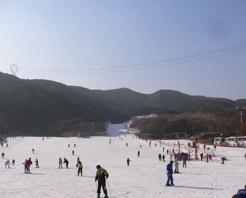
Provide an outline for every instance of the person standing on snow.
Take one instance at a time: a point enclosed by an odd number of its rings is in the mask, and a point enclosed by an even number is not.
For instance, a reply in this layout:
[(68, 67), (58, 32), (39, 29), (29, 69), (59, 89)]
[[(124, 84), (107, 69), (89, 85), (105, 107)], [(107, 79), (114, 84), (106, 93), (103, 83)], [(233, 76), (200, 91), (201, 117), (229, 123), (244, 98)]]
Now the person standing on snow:
[(83, 166), (81, 162), (79, 161), (76, 165), (76, 166), (78, 169), (78, 177), (80, 172), (82, 177), (82, 170)]
[(13, 159), (12, 162), (12, 166), (16, 165), (15, 164), (15, 159)]
[(175, 169), (174, 173), (179, 173), (179, 166), (180, 162), (179, 164), (178, 160), (176, 156), (174, 162)]
[(165, 161), (165, 157), (164, 153), (162, 157), (163, 161), (164, 163)]
[(36, 157), (35, 164), (36, 164), (36, 168), (40, 168), (39, 167), (38, 159)]
[[(167, 180), (166, 186), (169, 186), (174, 185), (173, 180), (173, 175), (172, 177), (173, 173), (173, 161), (170, 161), (170, 162), (167, 166), (166, 168), (167, 174), (168, 179)], [(171, 185), (170, 183), (171, 181)]]
[(201, 160), (202, 162), (203, 160), (203, 153), (200, 154)]
[(32, 164), (31, 158), (29, 158), (29, 161), (28, 159), (26, 163), (27, 167), (27, 173), (32, 173), (30, 171), (30, 167)]
[(8, 159), (5, 163), (5, 168), (10, 168), (10, 161)]
[(63, 168), (62, 163), (62, 158), (60, 156), (59, 161), (59, 169), (62, 168)]
[(101, 188), (102, 186), (103, 190), (104, 194), (105, 194), (105, 198), (109, 198), (107, 194), (106, 183), (106, 179), (104, 179), (109, 177), (109, 176), (108, 172), (99, 165), (96, 166), (97, 171), (96, 172), (95, 181), (98, 181), (98, 188), (97, 190), (98, 198), (100, 198)]
[(127, 165), (128, 167), (130, 162), (131, 162), (129, 158), (127, 158)]
[(183, 168), (188, 166), (186, 164), (187, 158), (185, 154), (184, 153), (182, 158), (183, 162)]
[(159, 152), (158, 159), (159, 157), (159, 161), (163, 160), (161, 159), (162, 157), (160, 153)]

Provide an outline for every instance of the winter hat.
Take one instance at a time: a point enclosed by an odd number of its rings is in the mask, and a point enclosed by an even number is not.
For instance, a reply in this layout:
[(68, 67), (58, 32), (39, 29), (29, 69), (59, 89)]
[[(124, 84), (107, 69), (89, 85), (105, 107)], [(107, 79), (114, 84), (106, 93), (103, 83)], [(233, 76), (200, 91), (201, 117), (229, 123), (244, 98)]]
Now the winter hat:
[(99, 169), (102, 167), (99, 165), (97, 165), (96, 168)]

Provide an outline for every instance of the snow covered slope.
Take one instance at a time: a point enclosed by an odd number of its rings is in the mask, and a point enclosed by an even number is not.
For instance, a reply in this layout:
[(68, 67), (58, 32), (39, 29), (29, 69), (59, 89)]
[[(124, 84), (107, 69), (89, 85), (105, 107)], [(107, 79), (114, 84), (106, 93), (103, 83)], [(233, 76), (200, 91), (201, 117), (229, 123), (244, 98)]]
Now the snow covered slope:
[[(246, 161), (243, 157), (246, 151), (246, 149), (217, 147), (213, 160), (208, 163), (205, 161), (187, 161), (187, 168), (180, 167), (181, 174), (174, 174), (174, 179), (175, 187), (166, 187), (166, 166), (168, 162), (163, 162), (158, 160), (158, 153), (164, 154), (162, 148), (153, 144), (149, 148), (149, 143), (132, 137), (131, 135), (124, 135), (119, 138), (117, 130), (122, 129), (122, 125), (109, 125), (110, 136), (106, 137), (78, 138), (45, 138), (43, 142), (41, 137), (19, 137), (9, 140), (8, 147), (0, 147), (0, 153), (5, 152), (5, 158), (0, 158), (0, 198), (39, 198), (43, 197), (48, 198), (85, 198), (96, 197), (96, 184), (94, 180), (96, 169), (96, 165), (99, 164), (109, 172), (109, 176), (107, 188), (111, 196), (117, 198), (181, 198), (201, 198), (230, 197), (246, 184), (245, 171), (246, 173)], [(35, 168), (35, 163), (31, 167), (32, 174), (24, 174), (24, 168), (22, 162), (31, 156), (33, 162), (38, 158), (40, 168)], [(58, 169), (58, 157), (67, 158), (69, 161), (69, 169)], [(77, 168), (75, 167), (78, 155), (83, 163), (83, 176), (77, 176)], [(15, 159), (17, 164), (9, 169), (5, 169), (4, 163), (8, 159)], [(222, 155), (229, 159), (223, 165), (219, 162)], [(129, 168), (126, 163), (128, 157), (131, 160)], [(141, 157), (136, 157), (139, 149)], [(166, 160), (169, 161), (168, 157), (165, 149)], [(71, 154), (74, 149), (75, 155)], [(31, 153), (33, 147), (35, 152)], [(108, 143), (111, 138), (111, 144)]]

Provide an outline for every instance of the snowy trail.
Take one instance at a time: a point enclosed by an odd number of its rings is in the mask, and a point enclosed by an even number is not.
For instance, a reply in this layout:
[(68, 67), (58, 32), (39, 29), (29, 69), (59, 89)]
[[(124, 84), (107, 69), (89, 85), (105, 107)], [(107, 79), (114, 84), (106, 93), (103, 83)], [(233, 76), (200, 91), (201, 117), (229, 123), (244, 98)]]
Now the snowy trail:
[[(131, 135), (124, 135), (119, 138), (117, 129), (122, 129), (123, 125), (109, 125), (109, 137), (75, 138), (53, 138), (42, 141), (42, 137), (20, 137), (9, 141), (9, 148), (0, 148), (0, 153), (5, 152), (6, 159), (0, 159), (0, 198), (42, 197), (51, 198), (55, 197), (64, 198), (85, 198), (96, 197), (96, 184), (94, 180), (96, 169), (96, 165), (99, 164), (107, 170), (110, 176), (108, 180), (112, 197), (119, 198), (159, 198), (163, 197), (170, 198), (176, 197), (193, 198), (217, 198), (231, 197), (239, 188), (243, 188), (246, 182), (245, 176), (246, 166), (246, 160), (242, 157), (245, 153), (246, 149), (217, 147), (217, 151), (215, 153), (218, 157), (213, 158), (213, 161), (208, 163), (204, 161), (187, 161), (187, 168), (180, 167), (181, 174), (174, 174), (174, 179), (175, 187), (166, 187), (166, 173), (165, 169), (168, 162), (163, 162), (158, 160), (158, 154), (163, 153), (161, 147), (149, 147), (149, 143), (138, 139), (132, 139)], [(35, 168), (35, 164), (32, 165), (31, 170), (32, 174), (24, 174), (22, 162), (31, 156), (33, 163), (37, 157), (39, 161), (40, 168)], [(67, 158), (69, 161), (69, 169), (58, 169), (58, 157)], [(77, 168), (75, 167), (78, 155), (83, 163), (83, 176), (77, 176)], [(11, 169), (5, 169), (4, 164), (7, 158), (16, 160), (16, 165), (11, 167)], [(220, 164), (220, 156), (225, 155), (229, 160), (223, 165)], [(129, 167), (125, 164), (128, 157), (131, 161)], [(139, 149), (141, 157), (136, 157)], [(35, 151), (33, 155), (32, 150), (33, 147)], [(72, 150), (76, 152), (72, 156)], [(165, 160), (169, 161), (168, 155)], [(184, 144), (188, 141), (182, 141)], [(109, 144), (110, 138), (112, 142)]]

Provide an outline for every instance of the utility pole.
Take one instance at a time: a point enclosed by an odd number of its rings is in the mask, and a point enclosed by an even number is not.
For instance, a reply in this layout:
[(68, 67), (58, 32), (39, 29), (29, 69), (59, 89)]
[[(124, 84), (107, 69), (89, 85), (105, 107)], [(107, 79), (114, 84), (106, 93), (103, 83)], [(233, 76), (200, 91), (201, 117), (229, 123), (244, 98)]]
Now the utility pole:
[(244, 121), (244, 114), (243, 114), (245, 109), (246, 109), (245, 103), (244, 105), (240, 104), (241, 105), (237, 105), (236, 110), (237, 108), (240, 112), (241, 116), (241, 136), (245, 136), (245, 132)]

